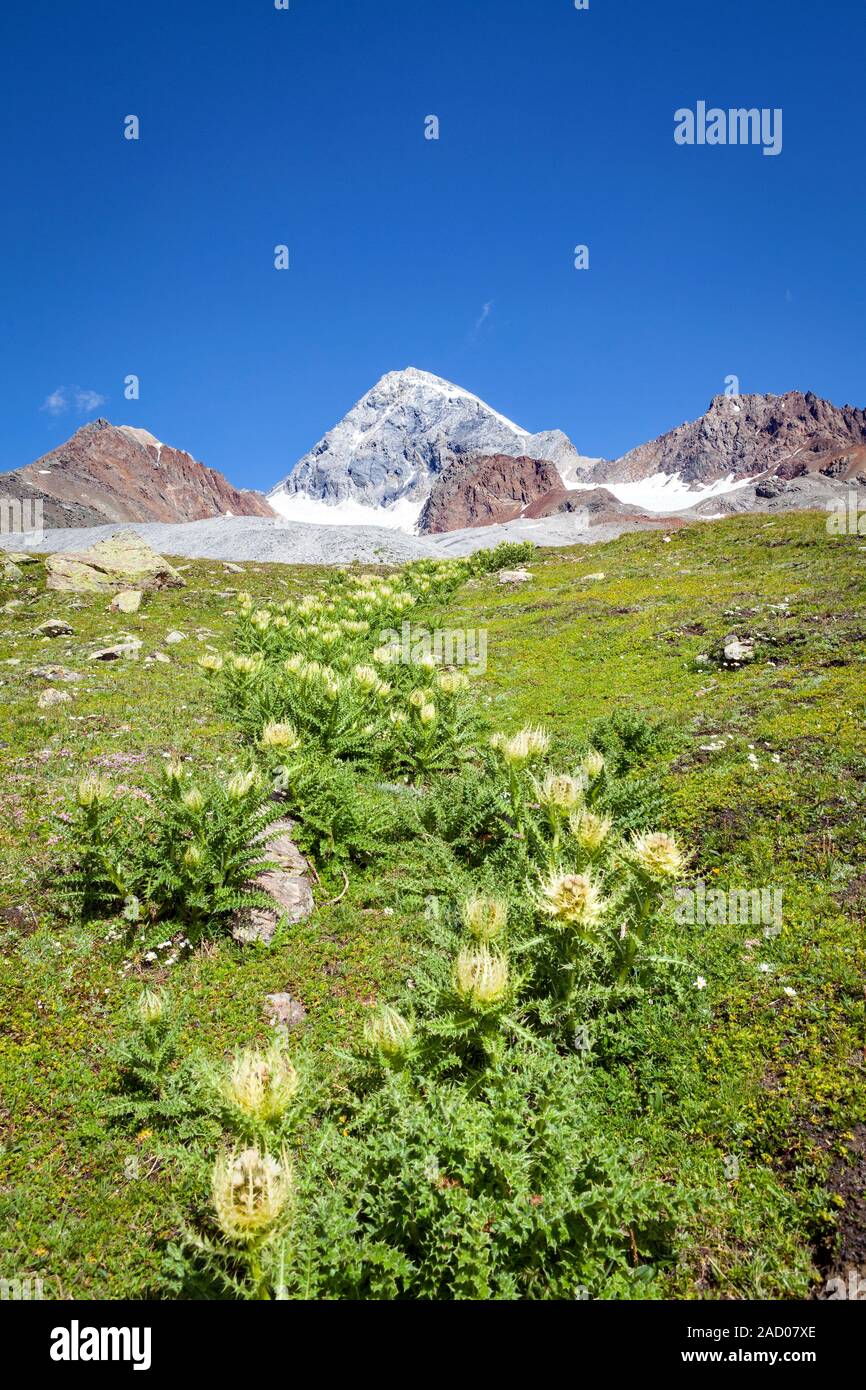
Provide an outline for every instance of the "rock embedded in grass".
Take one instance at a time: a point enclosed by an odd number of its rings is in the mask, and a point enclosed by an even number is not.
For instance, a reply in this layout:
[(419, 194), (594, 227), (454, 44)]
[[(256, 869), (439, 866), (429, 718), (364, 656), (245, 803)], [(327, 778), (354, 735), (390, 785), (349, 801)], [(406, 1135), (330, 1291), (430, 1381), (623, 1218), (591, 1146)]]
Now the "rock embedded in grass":
[(278, 992), (267, 995), (264, 1003), (263, 1010), (267, 1023), (283, 1036), (287, 1036), (288, 1032), (304, 1023), (308, 1014), (303, 1004), (287, 992)]
[(137, 660), (143, 643), (139, 638), (128, 638), (122, 642), (98, 650), (91, 655), (90, 659), (94, 661), (98, 660), (103, 662), (112, 661), (124, 658)]
[(742, 665), (754, 660), (754, 643), (749, 640), (741, 641), (732, 633), (725, 640), (723, 654), (725, 663), (734, 666)]
[(262, 844), (263, 855), (278, 865), (278, 869), (265, 871), (254, 880), (255, 889), (267, 894), (274, 903), (274, 909), (254, 908), (237, 913), (231, 934), (240, 944), (251, 944), (257, 941), (267, 944), (271, 941), (280, 921), (285, 918), (292, 924), (305, 920), (311, 915), (314, 905), (307, 863), (292, 839), (293, 825), (291, 821), (278, 821), (272, 826), (267, 839)]
[(32, 668), (28, 673), (29, 679), (40, 680), (46, 680), (50, 682), (60, 682), (71, 683), (80, 681), (84, 678), (80, 673), (60, 665), (48, 665), (50, 666)]
[(113, 597), (109, 606), (109, 611), (113, 613), (118, 612), (126, 614), (136, 613), (140, 607), (143, 595), (141, 590), (122, 590)]
[(41, 637), (55, 638), (72, 635), (74, 631), (71, 625), (65, 620), (55, 617), (47, 620), (39, 625), (34, 631), (34, 636)]
[(51, 553), (45, 559), (47, 588), (64, 592), (105, 593), (129, 589), (132, 583), (140, 589), (154, 590), (185, 586), (185, 582), (177, 570), (166, 560), (155, 552), (143, 538), (131, 531), (122, 531), (98, 542), (88, 551)]
[(38, 698), (37, 704), (40, 709), (50, 708), (70, 701), (72, 697), (68, 692), (49, 687), (41, 692)]

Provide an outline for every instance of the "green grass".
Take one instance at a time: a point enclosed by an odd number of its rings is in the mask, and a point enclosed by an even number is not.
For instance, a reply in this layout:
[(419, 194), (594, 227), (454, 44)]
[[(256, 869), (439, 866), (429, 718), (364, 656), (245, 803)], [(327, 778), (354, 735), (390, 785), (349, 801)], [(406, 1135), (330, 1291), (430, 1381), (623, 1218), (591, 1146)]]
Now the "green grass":
[[(671, 737), (646, 770), (661, 777), (669, 828), (694, 852), (690, 874), (720, 888), (769, 885), (784, 890), (784, 927), (776, 939), (745, 927), (669, 926), (667, 942), (706, 981), (697, 1022), (677, 1030), (650, 999), (633, 1015), (630, 1059), (590, 1073), (591, 1099), (602, 1102), (610, 1130), (652, 1177), (682, 1182), (691, 1196), (677, 1236), (677, 1263), (661, 1282), (666, 1296), (772, 1298), (806, 1295), (829, 1269), (855, 1262), (863, 1241), (841, 1180), (865, 1124), (863, 883), (865, 550), (854, 538), (828, 538), (820, 515), (744, 518), (671, 532), (635, 534), (594, 548), (540, 553), (530, 585), (500, 589), (495, 576), (467, 584), (444, 617), (449, 627), (487, 628), (489, 669), (477, 686), (493, 723), (510, 732), (529, 720), (551, 729), (563, 755), (602, 717), (630, 709), (670, 723)], [(321, 571), (248, 564), (243, 577), (203, 560), (185, 567), (186, 589), (152, 595), (137, 616), (108, 615), (107, 602), (45, 593), (40, 564), (0, 595), (24, 603), (0, 614), (0, 744), (4, 788), (0, 818), (0, 931), (2, 1006), (2, 1277), (41, 1274), (49, 1297), (140, 1297), (159, 1293), (163, 1243), (176, 1235), (171, 1172), (145, 1131), (132, 1144), (102, 1116), (115, 1076), (105, 1056), (144, 980), (166, 981), (186, 1006), (186, 1042), (216, 1057), (268, 1035), (262, 1009), (266, 993), (288, 989), (308, 1007), (307, 1035), (317, 1050), (351, 1043), (367, 1001), (392, 995), (424, 948), (425, 923), (403, 912), (393, 866), (353, 873), (346, 897), (261, 949), (215, 940), (169, 969), (130, 966), (116, 921), (80, 926), (64, 910), (59, 876), (69, 853), (62, 814), (81, 774), (98, 769), (131, 788), (170, 754), (219, 769), (241, 753), (239, 733), (218, 714), (195, 657), (230, 640), (232, 587), (281, 598), (316, 587)], [(67, 705), (40, 712), (29, 668), (57, 662), (84, 673)], [(757, 638), (758, 660), (738, 672), (694, 665), (730, 631)], [(128, 632), (143, 638), (142, 661), (88, 662), (88, 652)], [(75, 635), (43, 642), (30, 634), (53, 615), (69, 618)], [(177, 646), (160, 646), (172, 627), (188, 634)], [(159, 647), (171, 663), (145, 665), (143, 657)]]

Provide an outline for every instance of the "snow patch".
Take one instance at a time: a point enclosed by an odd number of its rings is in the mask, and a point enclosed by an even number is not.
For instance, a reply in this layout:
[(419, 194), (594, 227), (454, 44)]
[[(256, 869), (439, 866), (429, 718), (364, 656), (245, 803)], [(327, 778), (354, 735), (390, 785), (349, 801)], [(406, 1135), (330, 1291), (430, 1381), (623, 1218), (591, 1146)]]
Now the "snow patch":
[(124, 426), (118, 426), (118, 429), (124, 433), (129, 437), (142, 444), (152, 446), (160, 450), (164, 447), (163, 443), (160, 441), (148, 431), (140, 427)]
[(290, 494), (281, 490), (269, 495), (269, 502), (277, 513), (288, 520), (309, 524), (337, 526), (375, 526), (414, 534), (423, 504), (402, 498), (387, 506), (368, 505), (349, 498), (332, 504), (303, 493)]
[(732, 473), (720, 480), (702, 487), (696, 487), (684, 481), (679, 473), (671, 474), (658, 473), (636, 482), (628, 483), (601, 482), (595, 483), (571, 483), (572, 487), (582, 489), (593, 487), (603, 487), (621, 502), (639, 507), (645, 511), (663, 513), (674, 512), (688, 509), (708, 498), (724, 494), (749, 485), (754, 480), (750, 478), (738, 478)]

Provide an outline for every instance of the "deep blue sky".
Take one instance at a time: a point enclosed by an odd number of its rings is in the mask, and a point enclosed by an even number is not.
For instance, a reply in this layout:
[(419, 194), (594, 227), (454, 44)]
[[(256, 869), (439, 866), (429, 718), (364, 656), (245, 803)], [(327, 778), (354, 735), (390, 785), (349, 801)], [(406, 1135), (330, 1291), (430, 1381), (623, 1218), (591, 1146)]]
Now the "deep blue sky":
[[(285, 13), (263, 0), (8, 0), (0, 20), (2, 415), (0, 469), (19, 466), (46, 452), (95, 415), (142, 426), (247, 485), (270, 487), (386, 371), (412, 364), (459, 382), (529, 429), (563, 427), (584, 453), (612, 456), (701, 412), (733, 373), (747, 392), (811, 388), (838, 403), (866, 404), (866, 108), (863, 103), (866, 8), (859, 0), (595, 0), (584, 13), (567, 0), (298, 0)], [(784, 152), (775, 159), (754, 148), (678, 148), (673, 141), (674, 110), (704, 99), (712, 105), (784, 108)], [(590, 272), (573, 270), (574, 244), (590, 244)], [(274, 244), (291, 246), (291, 270), (273, 270)], [(140, 375), (141, 401), (122, 399), (126, 374)], [(140, 115), (141, 141), (123, 139), (124, 116)], [(52, 415), (43, 402), (64, 387), (70, 408)], [(422, 138), (428, 113), (441, 119), (439, 143)], [(88, 409), (88, 392), (107, 399)]]

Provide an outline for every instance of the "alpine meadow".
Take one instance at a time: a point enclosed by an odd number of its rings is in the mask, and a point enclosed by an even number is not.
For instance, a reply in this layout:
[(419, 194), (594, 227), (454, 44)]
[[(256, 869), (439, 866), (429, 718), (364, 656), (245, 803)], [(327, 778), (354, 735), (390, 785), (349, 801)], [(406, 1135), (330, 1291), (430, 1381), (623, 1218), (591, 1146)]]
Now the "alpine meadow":
[(863, 270), (866, 8), (849, 0), (630, 0), (243, 0), (46, 0), (0, 6), (0, 177), (10, 215), (0, 221), (0, 1018), (0, 1295), (8, 1349), (29, 1374), (114, 1372), (192, 1379), (291, 1376), (300, 1340), (357, 1370), (378, 1305), (392, 1339), (408, 1320), (513, 1306), (510, 1335), (475, 1337), (468, 1374), (520, 1343), (536, 1377), (555, 1323), (602, 1374), (668, 1377), (683, 1365), (808, 1365), (826, 1385), (851, 1372), (866, 1284), (866, 290)]

